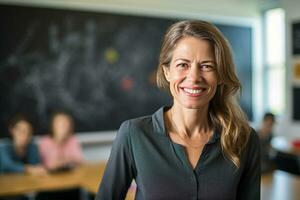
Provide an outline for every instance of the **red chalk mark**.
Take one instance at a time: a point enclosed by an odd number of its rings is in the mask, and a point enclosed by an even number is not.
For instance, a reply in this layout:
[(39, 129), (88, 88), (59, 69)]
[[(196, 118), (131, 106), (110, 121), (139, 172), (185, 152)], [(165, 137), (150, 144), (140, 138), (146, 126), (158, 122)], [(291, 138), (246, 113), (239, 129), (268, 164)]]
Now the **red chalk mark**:
[(124, 91), (128, 91), (132, 90), (133, 86), (133, 79), (129, 77), (124, 77), (121, 82), (121, 86)]

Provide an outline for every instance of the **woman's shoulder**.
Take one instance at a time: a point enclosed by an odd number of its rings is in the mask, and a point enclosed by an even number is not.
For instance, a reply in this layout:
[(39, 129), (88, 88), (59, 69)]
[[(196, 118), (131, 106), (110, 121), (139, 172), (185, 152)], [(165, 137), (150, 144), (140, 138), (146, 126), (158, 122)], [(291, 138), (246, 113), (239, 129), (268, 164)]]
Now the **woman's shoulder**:
[(10, 150), (12, 148), (13, 144), (12, 140), (10, 139), (3, 139), (0, 144), (0, 150), (5, 151)]
[(13, 143), (12, 139), (8, 138), (3, 139), (0, 143), (0, 146), (8, 146), (13, 144)]
[(153, 115), (145, 115), (147, 116), (143, 116), (135, 118), (130, 119), (123, 122), (120, 127), (119, 131), (129, 131), (133, 133), (140, 132), (153, 132)]
[(121, 128), (129, 128), (132, 130), (139, 130), (148, 132), (149, 131), (153, 131), (153, 128), (158, 126), (161, 128), (163, 125), (163, 114), (165, 106), (163, 106), (151, 115), (147, 115), (131, 119), (127, 120), (122, 123)]
[(128, 137), (137, 137), (150, 136), (154, 136), (156, 135), (152, 133), (163, 133), (164, 127), (163, 115), (163, 111), (164, 107), (161, 107), (160, 109), (155, 112), (151, 115), (147, 115), (135, 118), (130, 119), (123, 122), (120, 127), (117, 135), (122, 135), (121, 138)]
[(152, 119), (151, 115), (146, 115), (148, 116), (143, 116), (135, 118), (130, 119), (123, 122), (123, 124), (127, 125), (128, 127), (130, 124), (130, 127), (139, 128), (143, 128), (148, 126), (151, 125), (152, 121)]
[(248, 141), (245, 149), (247, 153), (247, 155), (252, 154), (257, 154), (260, 150), (260, 146), (259, 137), (256, 131), (251, 127), (250, 126), (251, 130), (251, 132), (250, 130)]
[(250, 133), (249, 140), (248, 140), (250, 145), (256, 144), (257, 143), (258, 145), (259, 141), (259, 137), (258, 134), (255, 130), (254, 128), (250, 127), (251, 129)]

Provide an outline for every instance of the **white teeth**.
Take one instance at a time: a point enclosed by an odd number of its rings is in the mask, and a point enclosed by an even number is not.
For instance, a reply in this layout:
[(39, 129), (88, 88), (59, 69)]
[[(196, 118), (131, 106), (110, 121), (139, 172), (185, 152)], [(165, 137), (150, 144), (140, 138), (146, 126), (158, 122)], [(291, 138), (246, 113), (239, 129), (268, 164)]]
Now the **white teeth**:
[(201, 90), (187, 89), (189, 88), (183, 88), (185, 92), (187, 92), (193, 94), (198, 94), (202, 92), (204, 90), (199, 89)]

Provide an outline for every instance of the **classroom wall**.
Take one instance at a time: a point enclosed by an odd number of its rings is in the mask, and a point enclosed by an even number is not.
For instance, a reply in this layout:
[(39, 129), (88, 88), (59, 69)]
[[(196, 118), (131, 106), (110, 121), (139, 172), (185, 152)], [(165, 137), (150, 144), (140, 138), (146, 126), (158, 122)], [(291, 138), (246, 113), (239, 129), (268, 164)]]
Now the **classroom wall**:
[(300, 6), (300, 0), (280, 0), (279, 6), (285, 10), (286, 18), (286, 112), (281, 121), (279, 121), (277, 134), (286, 136), (291, 139), (300, 138), (300, 122), (295, 122), (292, 118), (292, 111), (293, 107), (292, 102), (292, 88), (294, 84), (293, 81), (293, 66), (296, 60), (300, 60), (300, 56), (296, 57), (292, 55), (292, 45), (291, 28), (292, 22), (296, 20), (300, 22), (300, 14), (299, 10)]
[[(261, 36), (260, 17), (259, 0), (252, 1), (242, 0), (212, 0), (208, 1), (204, 0), (188, 0), (184, 1), (172, 0), (119, 0), (0, 0), (0, 2), (21, 5), (32, 5), (44, 7), (65, 8), (117, 13), (132, 14), (132, 13), (145, 16), (152, 16), (181, 18), (197, 18), (219, 23), (244, 25), (242, 24), (251, 24), (254, 28), (254, 40), (253, 63), (254, 67), (253, 72), (256, 76), (253, 76), (253, 94), (258, 95), (253, 99), (254, 117), (254, 121), (258, 121), (263, 111), (262, 104), (262, 82), (261, 53)], [(116, 131), (113, 131), (106, 134), (84, 134), (83, 138), (80, 134), (80, 139), (83, 143), (85, 159), (90, 160), (104, 160), (108, 158), (110, 147), (110, 143), (108, 142), (99, 144), (95, 143), (91, 144), (90, 141), (102, 141), (107, 139), (107, 136), (111, 140), (114, 138)]]
[(204, 0), (188, 0), (184, 1), (172, 0), (142, 0), (144, 1), (136, 0), (0, 0), (0, 2), (4, 2), (12, 4), (24, 4), (22, 5), (31, 4), (29, 5), (60, 7), (76, 9), (100, 10), (117, 12), (122, 13), (130, 12), (134, 11), (135, 13), (155, 15), (157, 14), (162, 15), (163, 10), (168, 16), (173, 13), (177, 15), (181, 13), (185, 15), (188, 14), (195, 14), (201, 16), (205, 16), (206, 18), (219, 16), (220, 20), (225, 18), (242, 17), (256, 17), (259, 13), (257, 7), (257, 1), (237, 0), (212, 0), (208, 1)]

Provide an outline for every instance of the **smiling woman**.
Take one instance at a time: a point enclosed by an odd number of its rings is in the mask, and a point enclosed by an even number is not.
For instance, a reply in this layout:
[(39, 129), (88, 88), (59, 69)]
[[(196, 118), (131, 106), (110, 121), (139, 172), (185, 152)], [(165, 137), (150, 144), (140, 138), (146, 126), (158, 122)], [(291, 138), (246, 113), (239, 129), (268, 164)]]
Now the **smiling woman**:
[(248, 124), (245, 116), (236, 100), (236, 96), (241, 86), (236, 74), (229, 45), (220, 31), (212, 24), (202, 21), (182, 21), (171, 26), (165, 36), (161, 51), (157, 76), (158, 86), (169, 91), (173, 99), (173, 105), (163, 107), (151, 116), (128, 120), (122, 124), (112, 148), (110, 156), (96, 199), (124, 199), (128, 188), (132, 180), (136, 181), (137, 185), (136, 200), (147, 199), (152, 200), (161, 199), (250, 199), (260, 199), (260, 165), (258, 137)]
[(215, 94), (218, 82), (216, 73), (214, 69), (214, 56), (213, 51), (211, 46), (208, 42), (204, 40), (200, 40), (194, 37), (186, 37), (177, 42), (177, 46), (173, 53), (172, 59), (169, 66), (164, 65), (163, 68), (166, 79), (169, 83), (170, 90), (172, 95), (174, 99), (174, 103), (178, 103), (184, 105), (188, 108), (193, 108), (197, 109), (203, 105), (208, 105), (209, 101), (212, 99)]

